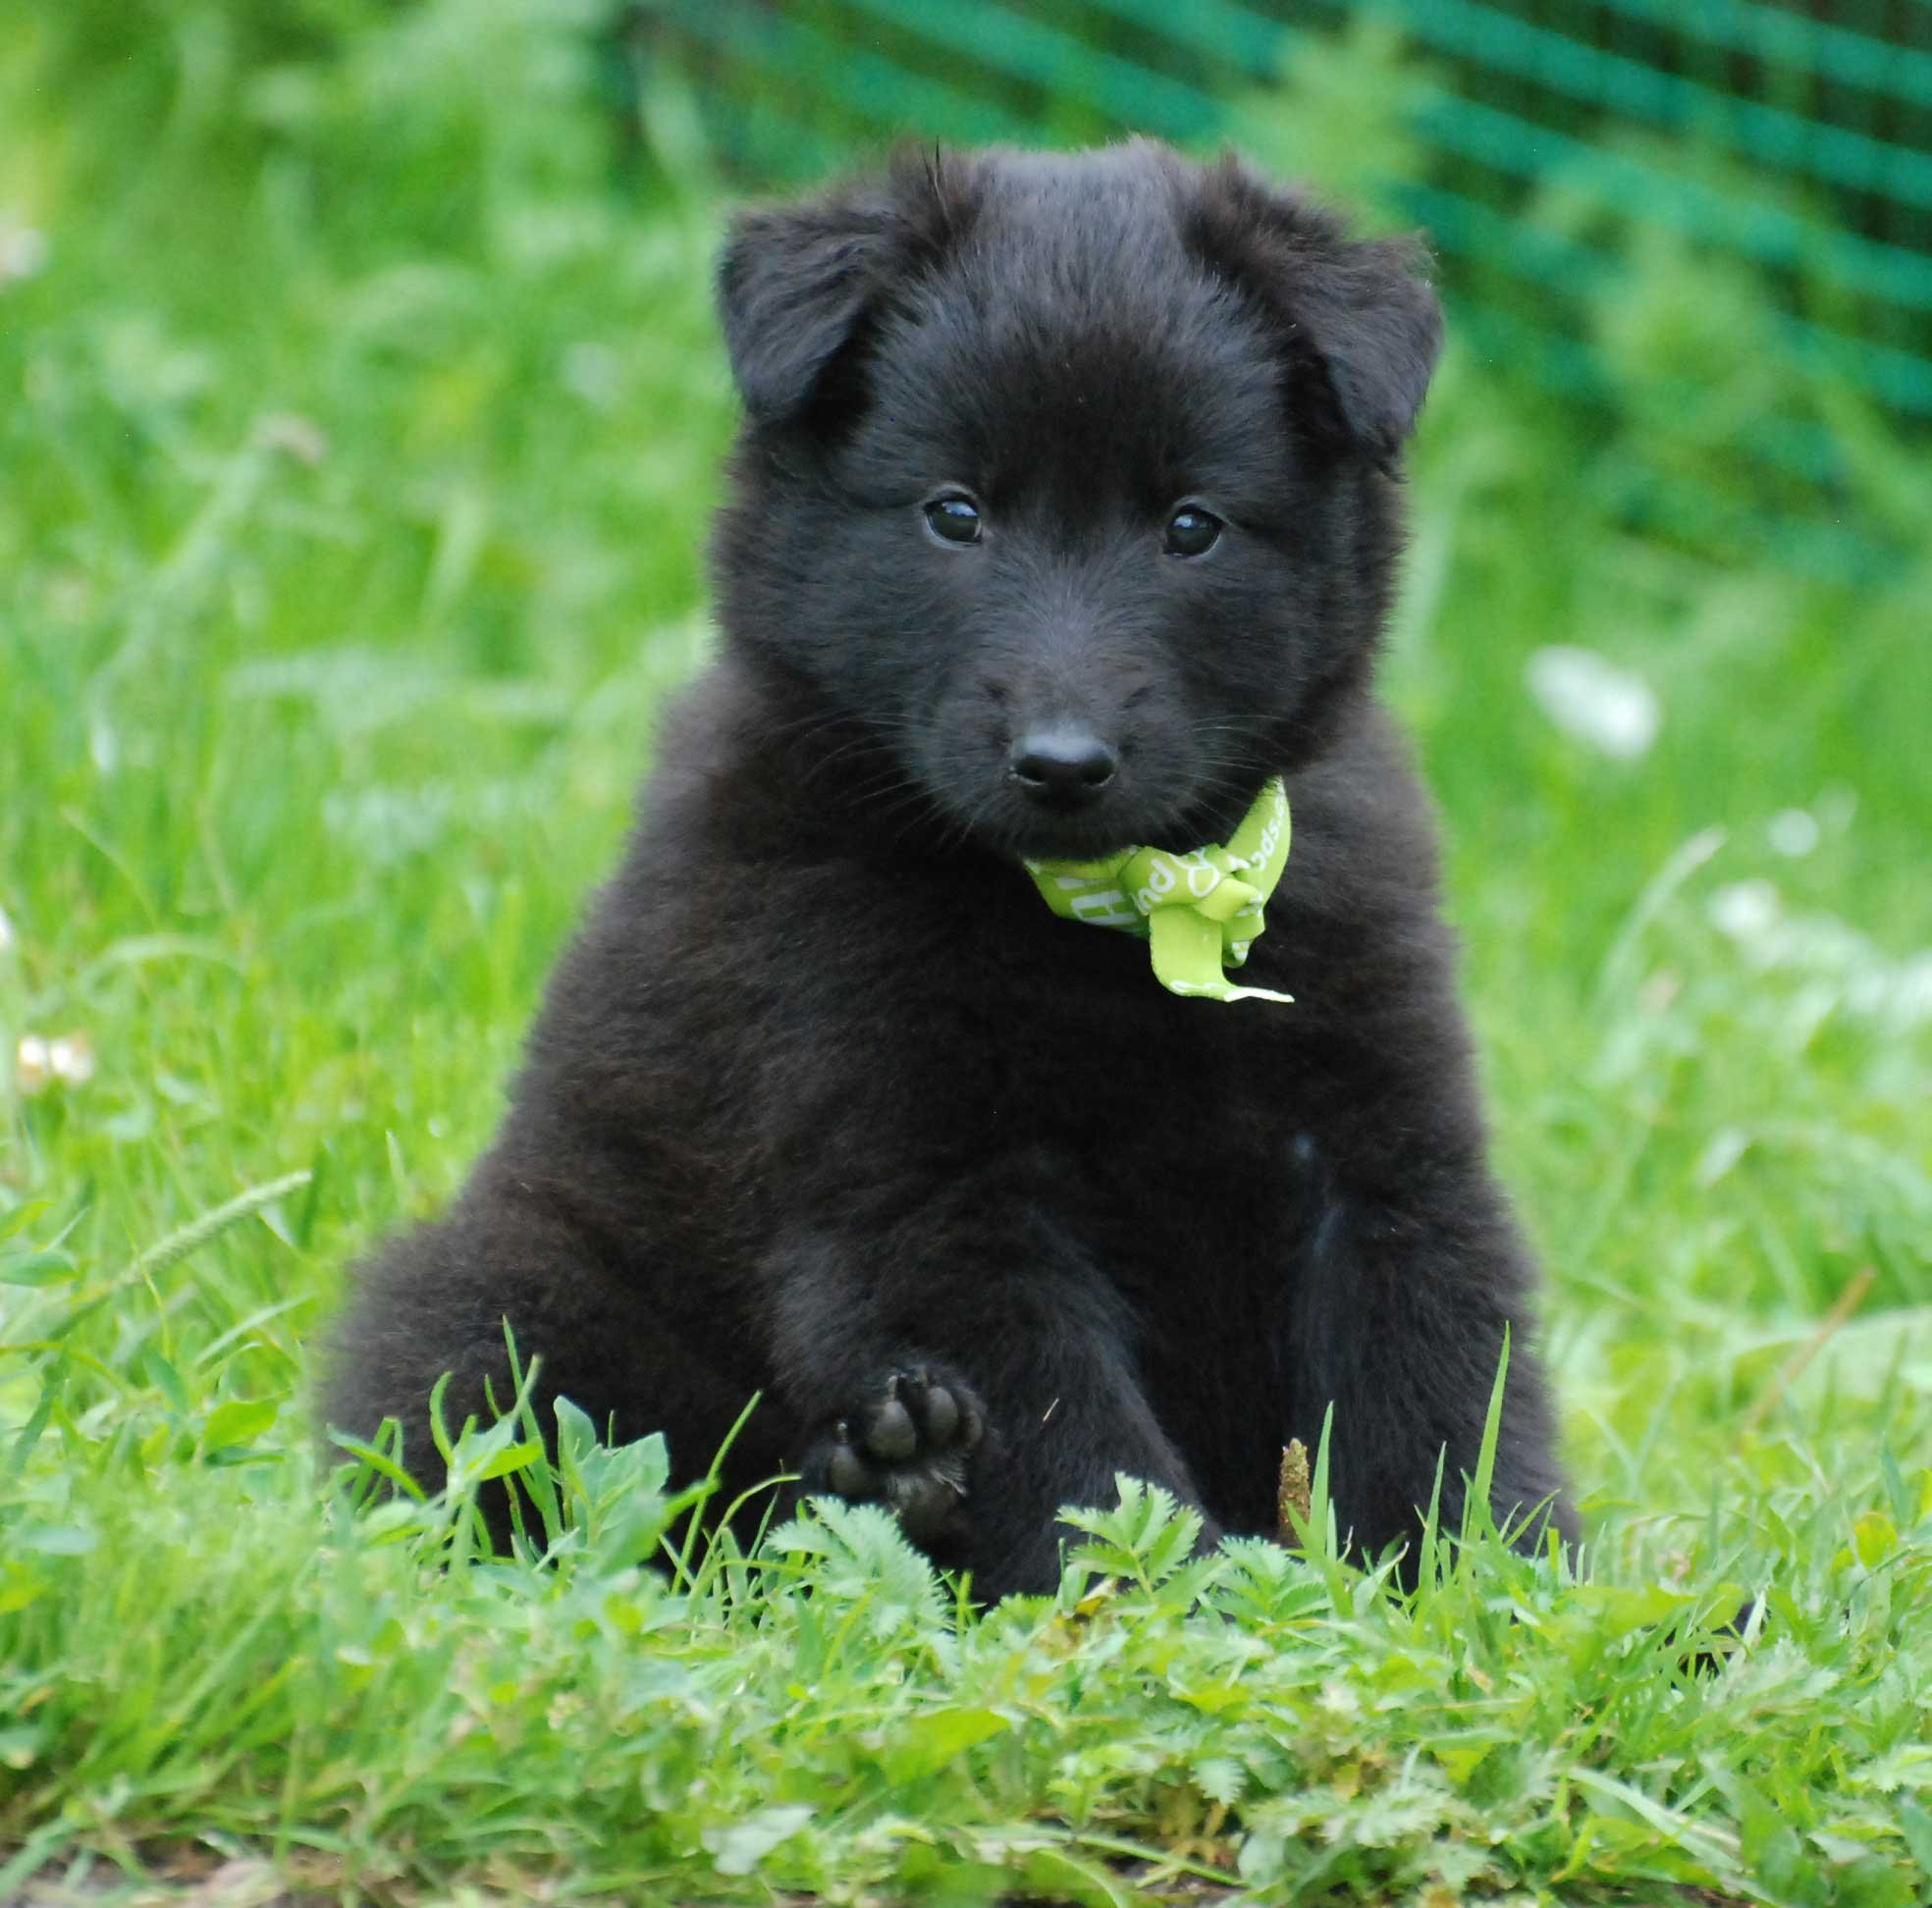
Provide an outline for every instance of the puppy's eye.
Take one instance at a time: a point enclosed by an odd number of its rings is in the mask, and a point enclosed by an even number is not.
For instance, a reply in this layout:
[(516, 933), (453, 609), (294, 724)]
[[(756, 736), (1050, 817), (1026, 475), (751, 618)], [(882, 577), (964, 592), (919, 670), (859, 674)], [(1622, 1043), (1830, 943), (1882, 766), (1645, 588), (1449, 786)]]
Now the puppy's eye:
[(925, 519), (935, 535), (946, 542), (957, 545), (979, 544), (982, 537), (982, 521), (979, 506), (969, 498), (957, 493), (948, 493), (933, 500), (924, 506)]
[(1205, 555), (1218, 540), (1223, 526), (1221, 520), (1205, 510), (1189, 505), (1176, 512), (1166, 526), (1163, 548), (1166, 553), (1178, 556), (1191, 557)]

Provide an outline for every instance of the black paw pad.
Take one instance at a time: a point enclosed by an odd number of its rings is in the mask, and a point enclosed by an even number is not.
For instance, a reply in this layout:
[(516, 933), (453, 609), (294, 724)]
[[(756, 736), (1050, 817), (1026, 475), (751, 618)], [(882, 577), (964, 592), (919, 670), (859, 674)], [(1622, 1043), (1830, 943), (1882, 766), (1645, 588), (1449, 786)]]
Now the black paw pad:
[(823, 1488), (850, 1500), (880, 1502), (894, 1510), (908, 1536), (922, 1543), (955, 1533), (963, 1519), (970, 1457), (984, 1435), (985, 1413), (974, 1392), (953, 1374), (922, 1366), (889, 1370), (861, 1393), (861, 1402), (835, 1421), (805, 1466), (807, 1488)]

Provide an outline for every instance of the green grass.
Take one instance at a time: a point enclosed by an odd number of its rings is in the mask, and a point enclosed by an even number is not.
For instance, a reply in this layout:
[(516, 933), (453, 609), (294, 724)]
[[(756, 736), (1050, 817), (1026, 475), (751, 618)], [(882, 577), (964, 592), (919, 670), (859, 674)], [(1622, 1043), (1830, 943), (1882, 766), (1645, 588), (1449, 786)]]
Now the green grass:
[[(444, 1569), (480, 1472), (530, 1461), (512, 1422), (465, 1445), (453, 1497), (356, 1513), (314, 1458), (304, 1352), (360, 1246), (446, 1196), (486, 1136), (546, 968), (619, 838), (660, 700), (704, 652), (700, 548), (731, 407), (704, 288), (717, 218), (671, 94), (619, 179), (569, 4), (508, 0), (402, 11), (340, 0), (284, 9), (74, 0), (0, 39), (0, 218), (46, 235), (42, 269), (0, 288), (0, 1901), (46, 1870), (259, 1900), (262, 1878), (346, 1900), (621, 1893), (635, 1899), (1123, 1899), (1246, 1883), (1272, 1900), (1688, 1900), (1687, 1886), (1795, 1907), (1923, 1902), (1932, 1856), (1932, 778), (1928, 561), (1879, 563), (1854, 587), (1739, 563), (1718, 544), (1621, 530), (1613, 473), (1670, 419), (1578, 419), (1464, 352), (1447, 365), (1418, 451), (1412, 570), (1388, 677), (1439, 790), (1504, 1167), (1551, 1265), (1546, 1328), (1591, 1542), (1584, 1582), (1471, 1530), (1410, 1600), (1334, 1559), (1318, 1510), (1303, 1557), (1259, 1544), (1187, 1564), (1185, 1525), (1138, 1495), (1099, 1515), (1059, 1596), (970, 1617), (875, 1514), (829, 1511), (746, 1560), (725, 1549), (642, 1570), (672, 1509), (658, 1447), (573, 1455), (534, 1534), (554, 1557)], [(1524, 686), (1528, 658), (1552, 643), (1592, 649), (1649, 679), (1664, 711), (1655, 748), (1620, 763), (1554, 728)], [(1932, 485), (1857, 416), (1874, 492), (1835, 507), (1932, 527)], [(27, 1093), (21, 1040), (83, 1037), (93, 1076)], [(1715, 1676), (1682, 1667), (1710, 1624), (1761, 1590), (1751, 1641)]]

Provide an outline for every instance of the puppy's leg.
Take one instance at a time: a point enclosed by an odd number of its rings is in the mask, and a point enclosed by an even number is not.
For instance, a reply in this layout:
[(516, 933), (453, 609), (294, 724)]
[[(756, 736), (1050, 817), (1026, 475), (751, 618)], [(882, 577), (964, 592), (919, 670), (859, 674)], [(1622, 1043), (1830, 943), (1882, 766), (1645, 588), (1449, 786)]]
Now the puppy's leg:
[(1296, 1290), (1286, 1345), (1300, 1437), (1312, 1441), (1330, 1403), (1335, 1412), (1329, 1477), (1338, 1524), (1370, 1557), (1393, 1539), (1415, 1539), (1442, 1461), (1441, 1522), (1453, 1531), (1462, 1516), (1466, 1477), (1476, 1473), (1489, 1401), (1507, 1334), (1509, 1362), (1490, 1497), (1499, 1524), (1529, 1518), (1518, 1541), (1532, 1548), (1542, 1539), (1542, 1509), (1567, 1541), (1577, 1536), (1574, 1514), (1563, 1499), (1547, 1385), (1531, 1340), (1530, 1257), (1477, 1152), (1434, 1155), (1418, 1145), (1398, 1172), (1373, 1178), (1336, 1174)]
[(792, 1239), (777, 1260), (778, 1392), (809, 1440), (797, 1455), (804, 1491), (827, 1491), (891, 1506), (910, 1535), (945, 1566), (971, 1568), (979, 1595), (1049, 1590), (1058, 1580), (1062, 1505), (1112, 1503), (1117, 1472), (1148, 1479), (1197, 1508), (1201, 1498), (1186, 1461), (1154, 1416), (1133, 1355), (1134, 1320), (1109, 1283), (1045, 1225), (992, 1205), (962, 1223)]
[[(553, 1212), (514, 1197), (471, 1192), (449, 1217), (394, 1242), (358, 1272), (353, 1296), (326, 1355), (320, 1413), (324, 1425), (367, 1438), (389, 1417), (402, 1426), (404, 1465), (425, 1490), (443, 1485), (443, 1466), (431, 1436), (428, 1404), (433, 1387), (448, 1373), (442, 1415), (452, 1437), (472, 1416), (487, 1424), (515, 1396), (505, 1327), (508, 1320), (523, 1369), (537, 1368), (532, 1400), (545, 1439), (554, 1439), (556, 1400), (566, 1396), (603, 1435), (623, 1439), (665, 1430), (678, 1482), (703, 1474), (759, 1384), (756, 1373), (733, 1363), (726, 1330), (704, 1336), (611, 1272), (592, 1242)], [(756, 1411), (740, 1430), (725, 1469), (726, 1495), (781, 1473), (786, 1435), (767, 1411)], [(494, 1537), (503, 1545), (509, 1536), (508, 1498), (494, 1490), (484, 1500)]]

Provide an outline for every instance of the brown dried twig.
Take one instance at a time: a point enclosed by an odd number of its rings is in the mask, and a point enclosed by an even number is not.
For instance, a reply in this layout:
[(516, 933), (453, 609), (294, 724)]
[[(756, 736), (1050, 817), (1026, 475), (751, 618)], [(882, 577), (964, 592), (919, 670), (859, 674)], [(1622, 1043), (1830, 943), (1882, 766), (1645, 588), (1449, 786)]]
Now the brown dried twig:
[(1866, 1264), (1850, 1280), (1809, 1339), (1793, 1353), (1747, 1412), (1741, 1427), (1744, 1438), (1753, 1437), (1763, 1422), (1829, 1341), (1846, 1325), (1876, 1280), (1874, 1268)]
[(1299, 1440), (1292, 1440), (1282, 1451), (1277, 1492), (1277, 1541), (1286, 1547), (1299, 1543), (1295, 1527), (1297, 1518), (1305, 1527), (1312, 1513), (1312, 1483), (1307, 1450)]

